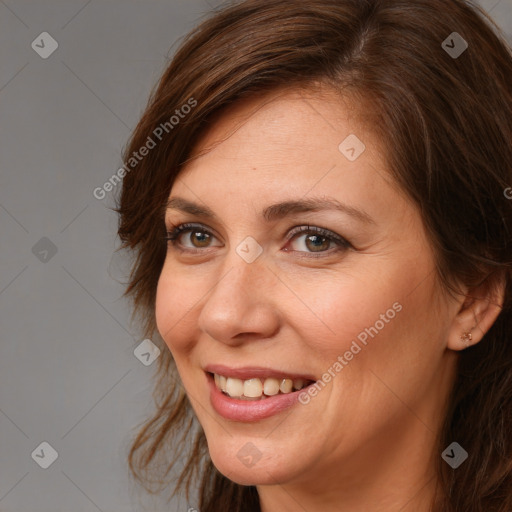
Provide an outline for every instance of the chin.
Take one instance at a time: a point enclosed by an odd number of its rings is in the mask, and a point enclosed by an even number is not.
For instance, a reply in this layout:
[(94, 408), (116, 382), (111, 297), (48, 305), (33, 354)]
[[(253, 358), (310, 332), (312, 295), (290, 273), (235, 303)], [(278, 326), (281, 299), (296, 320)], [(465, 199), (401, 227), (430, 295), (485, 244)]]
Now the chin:
[(240, 485), (250, 486), (263, 485), (272, 485), (281, 484), (288, 480), (283, 474), (283, 468), (279, 468), (277, 475), (275, 465), (269, 466), (256, 464), (254, 467), (244, 467), (240, 464), (237, 464), (230, 460), (215, 460), (211, 458), (218, 471), (230, 480)]
[[(220, 443), (216, 446), (210, 446), (209, 450), (212, 461), (218, 471), (232, 481), (240, 485), (272, 485), (281, 484), (287, 482), (298, 470), (296, 457), (291, 457), (289, 461), (283, 460), (281, 453), (279, 459), (271, 456), (266, 458), (264, 454), (259, 452), (252, 441), (248, 440), (241, 443)], [(276, 454), (276, 450), (272, 450), (271, 453)], [(242, 448), (237, 447), (241, 444)]]

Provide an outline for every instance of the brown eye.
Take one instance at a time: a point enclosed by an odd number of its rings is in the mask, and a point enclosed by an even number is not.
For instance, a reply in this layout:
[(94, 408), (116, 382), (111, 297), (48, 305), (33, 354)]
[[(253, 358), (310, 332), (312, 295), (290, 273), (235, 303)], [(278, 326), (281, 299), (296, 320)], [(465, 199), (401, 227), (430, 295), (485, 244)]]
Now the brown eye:
[[(211, 241), (216, 238), (211, 232), (200, 226), (187, 224), (183, 224), (175, 227), (170, 231), (168, 231), (166, 238), (167, 242), (185, 251), (190, 250), (206, 248), (211, 247)], [(223, 246), (221, 244), (216, 246)]]
[(323, 228), (307, 226), (308, 227), (301, 227), (291, 233), (290, 241), (290, 245), (295, 244), (295, 248), (291, 247), (293, 251), (309, 254), (314, 253), (320, 257), (323, 253), (331, 254), (330, 248), (334, 245), (334, 251), (341, 250), (345, 250), (351, 246), (349, 242), (337, 234)]
[(197, 231), (191, 231), (189, 240), (191, 241), (194, 246), (199, 247), (207, 247), (210, 240), (210, 235), (204, 232), (199, 231), (195, 230)]
[(305, 239), (305, 246), (313, 252), (327, 250), (332, 242), (325, 237), (323, 237), (316, 235), (307, 235)]

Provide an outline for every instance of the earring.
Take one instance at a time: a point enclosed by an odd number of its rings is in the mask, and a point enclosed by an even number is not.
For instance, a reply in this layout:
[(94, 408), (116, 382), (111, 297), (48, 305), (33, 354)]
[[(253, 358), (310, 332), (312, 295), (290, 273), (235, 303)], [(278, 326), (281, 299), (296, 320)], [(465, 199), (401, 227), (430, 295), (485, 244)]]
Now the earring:
[(472, 335), (471, 332), (463, 332), (463, 333), (460, 337), (463, 343), (467, 345), (469, 345), (469, 343), (472, 339)]

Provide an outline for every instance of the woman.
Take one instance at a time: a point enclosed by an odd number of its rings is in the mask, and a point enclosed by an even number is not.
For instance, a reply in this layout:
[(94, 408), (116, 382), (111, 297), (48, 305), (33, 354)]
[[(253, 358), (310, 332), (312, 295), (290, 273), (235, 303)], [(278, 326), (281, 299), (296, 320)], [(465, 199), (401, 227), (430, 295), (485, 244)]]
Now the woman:
[(144, 325), (144, 333), (161, 347), (155, 416), (147, 421), (134, 442), (128, 461), (135, 476), (151, 488), (151, 467), (163, 485), (170, 470), (180, 465), (177, 489), (196, 487), (201, 511), (481, 511), (510, 512), (512, 505), (512, 202), (508, 199), (512, 178), (512, 57), (505, 41), (483, 12), (461, 0), (248, 0), (223, 7), (188, 36), (162, 77), (126, 149), (123, 187), (118, 206), (120, 238), (137, 255), (127, 290)]

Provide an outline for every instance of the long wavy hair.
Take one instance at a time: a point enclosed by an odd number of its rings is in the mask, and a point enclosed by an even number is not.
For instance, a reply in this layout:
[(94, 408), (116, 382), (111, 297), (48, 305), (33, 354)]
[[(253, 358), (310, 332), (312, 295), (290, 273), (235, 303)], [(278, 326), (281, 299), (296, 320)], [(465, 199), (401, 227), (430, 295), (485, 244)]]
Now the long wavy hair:
[[(249, 512), (261, 510), (255, 486), (241, 486), (225, 478), (211, 463), (203, 430), (195, 417), (170, 353), (155, 327), (155, 290), (166, 255), (164, 208), (172, 186), (201, 137), (229, 105), (241, 99), (284, 87), (304, 88), (322, 84), (367, 106), (365, 120), (383, 144), (392, 177), (418, 207), (435, 254), (437, 272), (444, 287), (453, 293), (460, 283), (468, 286), (505, 284), (505, 300), (500, 314), (481, 342), (462, 351), (443, 429), (439, 434), (437, 471), (441, 488), (431, 508), (436, 512), (511, 512), (512, 504), (512, 188), (512, 52), (498, 26), (476, 5), (463, 0), (249, 0), (227, 3), (200, 23), (184, 40), (156, 86), (124, 152), (125, 169), (121, 192), (116, 199), (121, 246), (134, 256), (125, 294), (133, 303), (133, 314), (142, 330), (161, 349), (154, 388), (155, 414), (138, 427), (128, 457), (131, 474), (151, 494), (167, 488), (198, 495), (200, 512)], [(470, 457), (455, 471), (441, 460), (440, 453), (454, 440), (464, 447)], [(448, 50), (461, 48), (455, 32), (467, 42), (468, 47), (460, 56)]]

